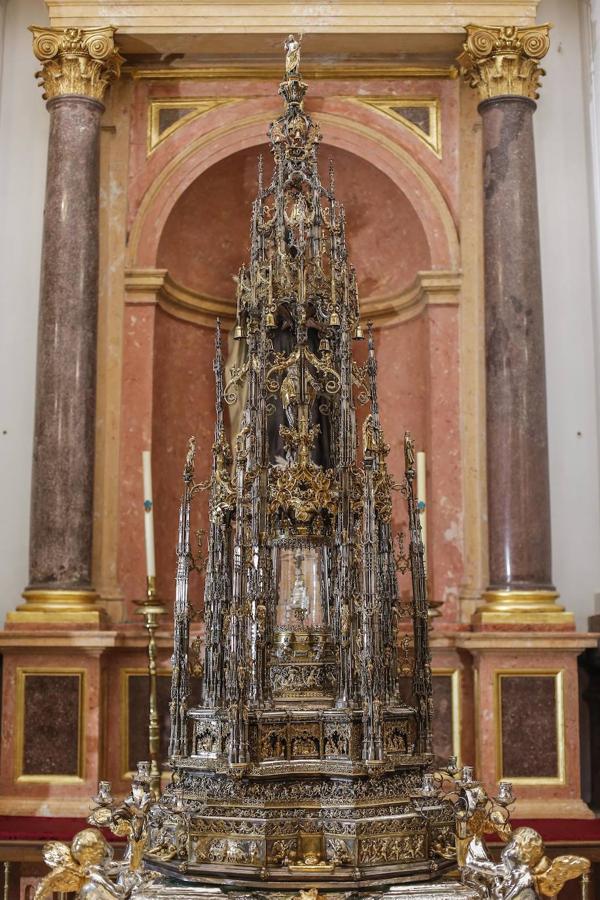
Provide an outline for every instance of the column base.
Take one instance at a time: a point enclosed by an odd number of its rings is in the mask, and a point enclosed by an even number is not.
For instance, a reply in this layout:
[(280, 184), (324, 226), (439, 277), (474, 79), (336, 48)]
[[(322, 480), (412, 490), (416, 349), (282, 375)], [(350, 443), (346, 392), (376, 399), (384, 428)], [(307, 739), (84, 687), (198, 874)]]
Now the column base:
[(559, 596), (558, 592), (551, 590), (489, 590), (483, 593), (484, 604), (475, 611), (472, 620), (473, 625), (480, 629), (490, 628), (494, 630), (518, 630), (535, 626), (537, 630), (575, 630), (574, 615), (555, 602)]
[(26, 589), (22, 595), (26, 602), (7, 614), (6, 624), (9, 628), (22, 625), (75, 625), (99, 628), (103, 624), (104, 612), (97, 604), (98, 595), (94, 590)]
[(535, 630), (516, 632), (492, 630), (471, 631), (457, 636), (457, 647), (472, 655), (474, 672), (473, 685), (475, 717), (475, 775), (489, 789), (502, 780), (511, 782), (517, 802), (511, 816), (516, 819), (539, 818), (585, 818), (593, 816), (581, 798), (578, 655), (587, 648), (596, 646), (598, 636), (563, 631)]

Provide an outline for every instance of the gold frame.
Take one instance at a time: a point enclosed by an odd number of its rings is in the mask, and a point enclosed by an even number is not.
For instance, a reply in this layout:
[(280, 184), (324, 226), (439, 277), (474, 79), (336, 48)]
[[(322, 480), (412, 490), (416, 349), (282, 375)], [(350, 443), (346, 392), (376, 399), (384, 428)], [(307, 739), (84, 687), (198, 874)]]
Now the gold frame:
[[(371, 97), (344, 96), (340, 94), (340, 99), (348, 100), (371, 108), (398, 123), (424, 144), (438, 159), (442, 159), (441, 105), (439, 97), (428, 97), (424, 98), (379, 96)], [(237, 103), (249, 98), (234, 97), (220, 98), (216, 97), (196, 98), (179, 98), (150, 98), (148, 106), (147, 141), (147, 156), (149, 157), (162, 143), (182, 126), (191, 122), (216, 108)], [(400, 104), (413, 107), (429, 109), (432, 120), (432, 135), (429, 136), (403, 116), (391, 108)], [(159, 130), (159, 117), (161, 109), (189, 109), (188, 113), (161, 132)]]
[[(80, 668), (58, 667), (45, 668), (41, 667), (19, 666), (16, 670), (16, 721), (15, 744), (15, 782), (23, 783), (81, 784), (85, 782), (85, 762), (84, 743), (86, 730), (87, 710), (87, 687), (86, 682), (87, 670)], [(24, 774), (23, 769), (24, 735), (25, 719), (25, 680), (28, 675), (46, 676), (50, 677), (63, 675), (78, 676), (79, 683), (78, 710), (78, 726), (77, 775), (63, 774), (46, 775), (40, 774)]]
[[(556, 785), (563, 785), (567, 784), (566, 773), (564, 695), (564, 678), (565, 672), (564, 668), (556, 669), (533, 668), (529, 669), (499, 669), (494, 672), (494, 713), (496, 756), (496, 771), (498, 780), (508, 780), (515, 784)], [(557, 776), (514, 776), (503, 772), (503, 745), (501, 708), (501, 682), (503, 677), (533, 677), (553, 677), (555, 688), (555, 721), (557, 744)]]
[(432, 667), (431, 673), (433, 678), (437, 676), (443, 676), (450, 677), (451, 683), (451, 695), (452, 709), (451, 720), (452, 742), (452, 752), (457, 758), (458, 765), (460, 765), (462, 756), (461, 748), (462, 738), (461, 713), (461, 668), (445, 667), (438, 668)]
[[(431, 150), (438, 159), (442, 159), (441, 106), (439, 97), (430, 97), (422, 98), (385, 96), (373, 97), (353, 97), (343, 97), (370, 107), (388, 118), (399, 123)], [(427, 135), (411, 122), (399, 113), (395, 112), (392, 107), (402, 105), (418, 108), (429, 108), (432, 124), (432, 136)]]
[[(120, 764), (121, 778), (126, 779), (131, 778), (135, 771), (128, 768), (129, 744), (129, 709), (128, 680), (131, 675), (148, 677), (148, 671), (147, 667), (125, 667), (120, 670), (120, 696), (121, 700), (120, 723)], [(157, 668), (157, 677), (164, 676), (171, 676), (171, 670), (167, 668)]]
[[(238, 102), (241, 98), (234, 97), (218, 98), (213, 97), (199, 98), (183, 98), (179, 97), (175, 99), (167, 98), (150, 98), (148, 109), (147, 142), (147, 156), (151, 155), (157, 147), (180, 127), (219, 107)], [(161, 109), (190, 109), (189, 113), (170, 125), (163, 131), (159, 132), (159, 116)]]

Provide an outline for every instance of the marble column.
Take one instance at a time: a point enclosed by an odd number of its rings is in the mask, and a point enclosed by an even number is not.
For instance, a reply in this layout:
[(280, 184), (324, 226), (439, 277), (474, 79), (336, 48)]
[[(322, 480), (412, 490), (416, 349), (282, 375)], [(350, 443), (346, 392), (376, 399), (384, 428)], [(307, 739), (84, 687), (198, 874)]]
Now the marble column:
[(98, 273), (99, 143), (104, 91), (118, 74), (122, 60), (116, 48), (113, 28), (32, 28), (34, 53), (43, 66), (39, 73), (50, 118), (50, 126), (44, 219), (37, 359), (36, 403), (32, 481), (29, 584), (24, 592), (26, 603), (8, 616), (8, 623), (53, 622), (95, 626), (101, 621), (91, 574), (92, 549)]
[(485, 334), (486, 346), (486, 419), (489, 555), (489, 584), (474, 624), (496, 628), (542, 625), (546, 628), (572, 628), (572, 616), (556, 603), (558, 595), (552, 580), (550, 506), (543, 313), (533, 120), (542, 70), (538, 64), (549, 48), (549, 25), (526, 27), (484, 27), (467, 26), (467, 39), (459, 61), (470, 84), (480, 93), (484, 168)]

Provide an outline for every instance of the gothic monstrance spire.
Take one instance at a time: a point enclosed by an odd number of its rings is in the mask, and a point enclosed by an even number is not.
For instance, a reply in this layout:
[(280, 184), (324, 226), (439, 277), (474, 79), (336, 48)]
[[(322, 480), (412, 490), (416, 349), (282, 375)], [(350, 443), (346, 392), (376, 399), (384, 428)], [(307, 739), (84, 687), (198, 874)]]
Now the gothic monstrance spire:
[[(300, 41), (290, 34), (285, 43), (285, 75), (280, 85), (283, 112), (269, 127), (273, 173), (267, 177), (259, 160), (257, 195), (252, 208), (250, 259), (237, 274), (235, 338), (242, 343), (225, 385), (220, 322), (215, 335), (216, 418), (211, 477), (205, 484), (193, 484), (193, 444), (185, 468), (178, 543), (173, 664), (171, 762), (184, 801), (191, 838), (185, 846), (188, 859), (156, 863), (174, 874), (184, 865), (188, 875), (282, 888), (294, 876), (347, 886), (414, 871), (423, 878), (438, 870), (445, 856), (430, 858), (431, 848), (442, 846), (447, 812), (433, 797), (411, 805), (416, 783), (431, 761), (431, 674), (429, 664), (426, 586), (408, 443), (404, 493), (409, 513), (409, 559), (414, 597), (400, 601), (393, 544), (392, 491), (396, 486), (388, 473), (377, 391), (377, 367), (372, 326), (365, 368), (353, 363), (353, 342), (362, 336), (356, 276), (346, 247), (346, 214), (336, 198), (333, 166), (324, 187), (318, 169), (319, 128), (304, 105), (307, 86), (300, 75)], [(202, 694), (190, 700), (189, 643), (190, 502), (204, 486), (209, 492), (209, 533), (204, 595), (204, 669)], [(237, 406), (234, 459), (225, 434), (223, 403)], [(397, 643), (414, 648), (412, 672), (399, 673)], [(357, 452), (356, 403), (368, 405), (361, 454)]]

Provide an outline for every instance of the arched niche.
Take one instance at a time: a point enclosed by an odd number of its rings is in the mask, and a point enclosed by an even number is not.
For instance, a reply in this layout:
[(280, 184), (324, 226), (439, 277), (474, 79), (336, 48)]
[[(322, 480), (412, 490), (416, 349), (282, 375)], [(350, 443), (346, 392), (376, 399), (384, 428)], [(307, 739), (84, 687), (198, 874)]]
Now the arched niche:
[[(193, 181), (173, 206), (162, 231), (157, 251), (157, 267), (168, 271), (170, 278), (180, 286), (197, 294), (231, 303), (235, 292), (233, 276), (248, 258), (249, 226), (252, 205), (257, 189), (257, 162), (259, 155), (263, 156), (266, 181), (270, 180), (272, 165), (267, 144), (240, 150), (221, 160)], [(343, 202), (348, 214), (347, 229), (350, 258), (357, 271), (361, 299), (367, 308), (372, 299), (397, 297), (408, 289), (420, 272), (432, 269), (431, 251), (423, 225), (405, 192), (369, 160), (346, 150), (325, 143), (320, 148), (321, 180), (327, 185), (329, 160), (334, 166), (336, 194)]]

